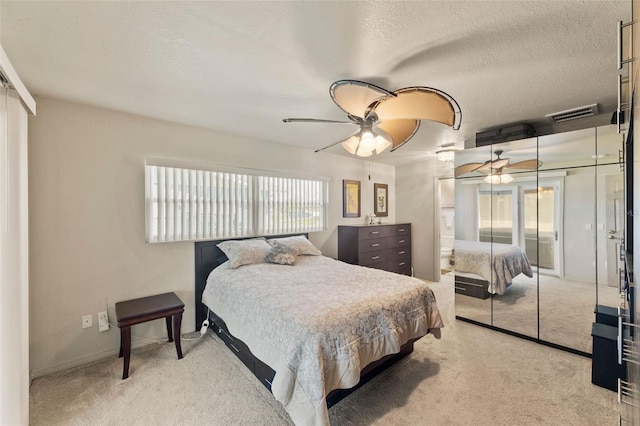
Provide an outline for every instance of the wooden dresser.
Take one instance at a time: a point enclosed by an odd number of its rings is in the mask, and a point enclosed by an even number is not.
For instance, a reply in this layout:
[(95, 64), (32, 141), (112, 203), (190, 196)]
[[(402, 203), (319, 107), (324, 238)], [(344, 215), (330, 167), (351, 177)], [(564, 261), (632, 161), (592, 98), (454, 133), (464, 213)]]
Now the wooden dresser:
[(338, 226), (338, 260), (353, 264), (380, 269), (407, 275), (411, 275), (412, 271), (411, 254), (411, 224), (402, 224), (363, 225), (347, 226)]

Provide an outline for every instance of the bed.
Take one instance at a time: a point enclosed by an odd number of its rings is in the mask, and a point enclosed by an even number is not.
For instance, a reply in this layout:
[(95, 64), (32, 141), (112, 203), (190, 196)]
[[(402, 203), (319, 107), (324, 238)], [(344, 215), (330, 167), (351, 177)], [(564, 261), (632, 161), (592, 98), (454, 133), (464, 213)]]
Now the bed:
[(486, 299), (492, 294), (502, 295), (515, 277), (521, 273), (531, 278), (533, 274), (530, 262), (524, 252), (520, 247), (508, 244), (459, 240), (455, 240), (455, 289), (456, 293), (478, 298)]
[(384, 271), (348, 264), (317, 254), (299, 254), (293, 265), (258, 262), (232, 268), (233, 259), (227, 261), (217, 244), (222, 241), (196, 242), (196, 323), (198, 327), (209, 314), (214, 331), (275, 396), (298, 425), (328, 425), (328, 407), (386, 367), (412, 351), (414, 341), (430, 333), (439, 338), (443, 324), (432, 292), (422, 280)]

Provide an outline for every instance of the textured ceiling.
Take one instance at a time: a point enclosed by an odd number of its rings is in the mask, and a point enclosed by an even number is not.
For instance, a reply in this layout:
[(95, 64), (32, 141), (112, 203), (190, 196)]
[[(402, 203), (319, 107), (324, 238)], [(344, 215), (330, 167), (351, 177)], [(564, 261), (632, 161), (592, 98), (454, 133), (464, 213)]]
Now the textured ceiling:
[[(595, 103), (610, 116), (616, 105), (616, 21), (630, 21), (631, 0), (583, 1), (551, 1), (293, 2), (246, 1), (242, 2), (1, 2), (0, 41), (31, 93), (64, 99), (310, 149), (323, 147), (348, 136), (356, 129), (340, 124), (282, 123), (284, 117), (310, 117), (342, 120), (347, 117), (329, 98), (329, 85), (340, 78), (366, 80), (391, 90), (420, 85), (441, 89), (455, 98), (462, 110), (462, 126), (458, 132), (436, 123), (424, 122), (413, 140), (393, 153), (386, 152), (372, 160), (398, 165), (433, 154), (438, 145), (454, 142), (461, 147), (474, 139), (476, 132), (497, 126), (522, 121), (544, 124), (546, 114)], [(344, 155), (340, 145), (326, 151)]]

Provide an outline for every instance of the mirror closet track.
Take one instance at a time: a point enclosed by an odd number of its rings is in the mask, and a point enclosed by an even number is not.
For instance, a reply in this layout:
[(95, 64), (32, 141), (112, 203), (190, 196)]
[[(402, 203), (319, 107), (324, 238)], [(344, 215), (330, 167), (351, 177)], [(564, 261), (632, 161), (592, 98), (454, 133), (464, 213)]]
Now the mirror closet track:
[(591, 331), (596, 305), (616, 307), (620, 304), (620, 272), (625, 223), (623, 160), (624, 134), (619, 134), (615, 125), (599, 127), (536, 137), (459, 151), (455, 159), (455, 300), (456, 318), (587, 356), (592, 354)]

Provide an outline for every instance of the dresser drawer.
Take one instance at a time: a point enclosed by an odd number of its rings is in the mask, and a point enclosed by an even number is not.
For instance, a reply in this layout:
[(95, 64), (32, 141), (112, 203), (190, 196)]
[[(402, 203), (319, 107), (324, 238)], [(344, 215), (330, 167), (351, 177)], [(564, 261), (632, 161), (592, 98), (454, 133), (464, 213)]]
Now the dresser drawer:
[(360, 265), (362, 266), (383, 270), (388, 270), (388, 262), (384, 261), (383, 262), (379, 262), (366, 265)]
[(403, 273), (410, 276), (411, 262), (410, 258), (402, 257), (404, 258), (393, 259), (388, 262), (388, 270), (392, 272)]
[(388, 247), (390, 248), (401, 247), (410, 247), (411, 245), (411, 237), (408, 235), (404, 235), (400, 236), (393, 236), (388, 238)]
[(367, 227), (363, 227), (358, 229), (358, 240), (362, 241), (363, 240), (372, 239), (376, 238), (387, 237), (390, 227), (386, 226), (369, 226)]
[(398, 225), (392, 225), (388, 226), (388, 235), (391, 236), (397, 236), (410, 235), (411, 233), (411, 225), (409, 224), (402, 224)]
[(396, 247), (388, 249), (388, 259), (390, 260), (394, 260), (402, 257), (406, 258), (410, 260), (411, 258), (411, 250), (410, 246), (399, 246), (401, 247)]
[(387, 249), (389, 241), (389, 238), (378, 238), (376, 239), (371, 239), (362, 241), (359, 243), (358, 252), (360, 253), (364, 253), (372, 251), (376, 251), (380, 250)]
[(377, 263), (386, 263), (388, 259), (388, 253), (385, 249), (380, 251), (375, 251), (363, 253), (359, 254), (359, 264), (363, 266), (370, 266)]

